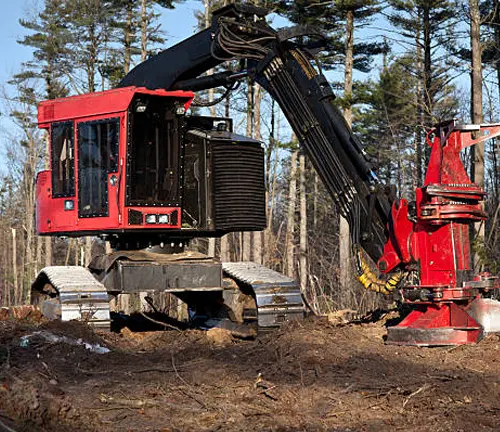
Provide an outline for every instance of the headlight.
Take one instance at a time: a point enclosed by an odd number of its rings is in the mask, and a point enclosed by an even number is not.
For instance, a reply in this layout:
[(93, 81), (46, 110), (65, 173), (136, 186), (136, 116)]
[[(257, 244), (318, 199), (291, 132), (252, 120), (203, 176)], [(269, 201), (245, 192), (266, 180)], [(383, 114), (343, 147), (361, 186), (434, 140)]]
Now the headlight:
[(157, 216), (153, 214), (154, 215), (149, 214), (147, 215), (146, 216), (146, 223), (149, 224), (156, 224), (157, 222)]
[(158, 223), (161, 224), (168, 224), (169, 222), (169, 215), (167, 214), (161, 214), (163, 215), (158, 215)]

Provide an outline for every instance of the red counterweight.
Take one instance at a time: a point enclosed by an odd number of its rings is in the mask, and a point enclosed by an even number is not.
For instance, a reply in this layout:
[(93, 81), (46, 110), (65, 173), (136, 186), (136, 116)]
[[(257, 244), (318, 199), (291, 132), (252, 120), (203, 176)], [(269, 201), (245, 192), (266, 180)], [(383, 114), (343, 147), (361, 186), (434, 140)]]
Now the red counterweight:
[[(475, 277), (471, 262), (471, 246), (469, 231), (471, 224), (488, 218), (480, 205), (485, 194), (482, 188), (470, 181), (460, 156), (460, 150), (500, 135), (500, 125), (464, 126), (450, 122), (440, 125), (430, 133), (427, 140), (432, 149), (424, 185), (416, 190), (416, 200), (414, 205), (402, 200), (393, 204), (389, 235), (383, 254), (378, 263), (381, 273), (389, 273), (399, 266), (410, 275), (416, 275), (419, 283), (404, 286), (401, 290), (403, 301), (414, 306), (414, 310), (397, 326), (388, 328), (388, 343), (416, 345), (444, 345), (476, 342), (481, 338), (483, 328), (473, 317), (471, 306), (473, 302), (492, 290), (500, 288), (498, 279), (486, 274)], [(472, 133), (479, 137), (474, 139)]]

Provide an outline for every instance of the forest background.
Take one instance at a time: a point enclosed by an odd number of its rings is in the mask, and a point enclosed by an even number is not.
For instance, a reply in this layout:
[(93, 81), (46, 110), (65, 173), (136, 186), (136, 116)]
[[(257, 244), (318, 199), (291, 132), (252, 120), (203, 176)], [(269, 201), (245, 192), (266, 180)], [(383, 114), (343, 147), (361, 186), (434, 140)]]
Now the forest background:
[[(422, 184), (429, 154), (424, 135), (436, 123), (454, 118), (465, 123), (500, 123), (500, 0), (326, 0), (295, 1), (251, 0), (253, 4), (270, 8), (276, 27), (292, 23), (312, 25), (327, 37), (329, 45), (319, 58), (338, 96), (336, 100), (361, 141), (382, 182), (396, 186), (398, 196), (412, 200), (415, 188)], [(177, 1), (173, 0), (42, 0), (25, 4), (27, 14), (19, 18), (17, 43), (29, 55), (3, 83), (0, 98), (0, 306), (29, 302), (30, 283), (41, 268), (48, 265), (84, 265), (104, 246), (98, 238), (70, 239), (37, 236), (34, 228), (36, 172), (47, 166), (46, 135), (36, 127), (36, 107), (41, 100), (113, 88), (134, 65), (208, 25), (212, 10), (232, 2), (228, 0)], [(195, 242), (192, 246), (224, 260), (253, 260), (298, 279), (309, 306), (318, 314), (348, 308), (363, 312), (374, 309), (383, 302), (379, 296), (364, 291), (351, 275), (347, 228), (299, 146), (278, 107), (258, 85), (246, 83), (224, 101), (206, 110), (209, 114), (235, 117), (235, 131), (262, 140), (265, 144), (268, 229), (261, 233), (232, 233), (220, 239)], [(475, 266), (499, 274), (500, 266), (499, 196), (500, 192), (499, 140), (493, 139), (462, 156), (473, 181), (483, 184), (488, 194), (485, 205), (490, 220), (477, 228), (474, 242)], [(172, 34), (172, 28), (164, 28), (164, 22), (182, 22), (184, 35)], [(202, 96), (210, 100), (218, 97), (216, 90)]]

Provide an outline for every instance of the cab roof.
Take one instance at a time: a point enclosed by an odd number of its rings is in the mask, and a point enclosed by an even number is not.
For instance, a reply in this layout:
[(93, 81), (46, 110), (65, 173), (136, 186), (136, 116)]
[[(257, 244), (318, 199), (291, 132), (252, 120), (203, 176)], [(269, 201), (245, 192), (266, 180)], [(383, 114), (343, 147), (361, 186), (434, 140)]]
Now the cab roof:
[(188, 109), (194, 97), (194, 93), (189, 91), (167, 91), (162, 89), (150, 90), (143, 87), (126, 87), (104, 91), (67, 97), (58, 99), (48, 100), (41, 102), (38, 107), (38, 126), (41, 128), (48, 128), (51, 123), (64, 121), (87, 117), (100, 116), (123, 112), (127, 110), (133, 98), (137, 94), (143, 94), (156, 96), (177, 98), (183, 100), (185, 109)]

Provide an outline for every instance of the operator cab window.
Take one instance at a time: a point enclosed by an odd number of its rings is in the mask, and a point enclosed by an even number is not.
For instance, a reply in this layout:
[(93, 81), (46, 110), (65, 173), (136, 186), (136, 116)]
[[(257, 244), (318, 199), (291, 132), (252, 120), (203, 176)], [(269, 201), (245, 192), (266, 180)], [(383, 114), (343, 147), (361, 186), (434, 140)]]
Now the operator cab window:
[(129, 136), (127, 166), (127, 205), (152, 206), (178, 206), (180, 199), (179, 176), (180, 140), (179, 120), (175, 112), (176, 107), (175, 101), (169, 98), (140, 96), (133, 101), (129, 113)]
[(73, 122), (64, 122), (62, 123), (56, 123), (52, 124), (50, 133), (51, 141), (51, 154), (52, 176), (52, 198), (67, 197), (73, 197), (75, 193), (74, 162), (74, 143)]
[(119, 118), (78, 123), (78, 199), (79, 217), (108, 216), (108, 174), (118, 171), (119, 125)]

